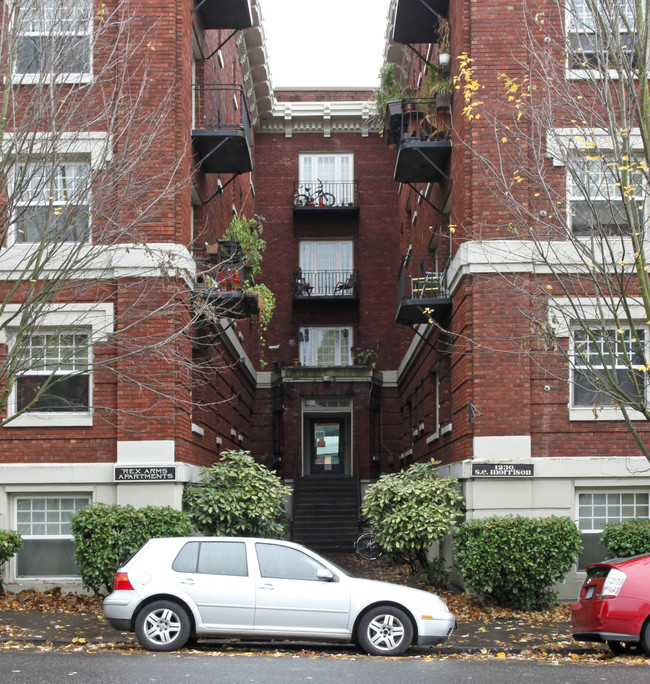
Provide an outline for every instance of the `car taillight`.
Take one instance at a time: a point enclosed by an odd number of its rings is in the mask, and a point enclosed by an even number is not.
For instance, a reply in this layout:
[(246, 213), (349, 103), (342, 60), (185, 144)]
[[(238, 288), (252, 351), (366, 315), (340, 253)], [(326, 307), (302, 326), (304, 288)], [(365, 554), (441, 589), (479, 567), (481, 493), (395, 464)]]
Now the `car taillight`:
[(625, 573), (617, 569), (613, 568), (610, 569), (604, 582), (600, 594), (600, 598), (614, 598), (618, 595), (627, 577)]
[(127, 573), (122, 572), (118, 572), (115, 577), (113, 589), (117, 591), (120, 590), (134, 590), (129, 580)]

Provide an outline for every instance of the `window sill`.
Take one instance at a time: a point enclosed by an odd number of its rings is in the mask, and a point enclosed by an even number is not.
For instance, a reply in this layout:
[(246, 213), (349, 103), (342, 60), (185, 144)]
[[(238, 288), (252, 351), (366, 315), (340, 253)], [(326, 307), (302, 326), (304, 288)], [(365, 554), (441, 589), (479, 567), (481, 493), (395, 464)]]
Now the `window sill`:
[(66, 414), (60, 414), (30, 413), (19, 416), (4, 426), (6, 428), (43, 428), (45, 429), (57, 427), (93, 427), (93, 415), (90, 413)]
[(49, 74), (36, 73), (36, 74), (29, 73), (21, 74), (14, 73), (12, 77), (12, 84), (17, 86), (36, 85), (49, 85), (53, 83), (59, 85), (64, 85), (68, 84), (72, 85), (85, 84), (91, 83), (92, 79), (92, 74), (88, 72), (82, 73), (58, 74), (54, 78)]
[[(569, 421), (589, 421), (594, 422), (617, 421), (624, 421), (624, 418), (620, 410), (616, 408), (604, 408), (596, 411), (592, 408), (587, 407), (583, 408), (573, 408), (569, 407)], [(640, 413), (636, 411), (630, 411), (630, 418), (633, 420), (645, 420), (645, 417)]]

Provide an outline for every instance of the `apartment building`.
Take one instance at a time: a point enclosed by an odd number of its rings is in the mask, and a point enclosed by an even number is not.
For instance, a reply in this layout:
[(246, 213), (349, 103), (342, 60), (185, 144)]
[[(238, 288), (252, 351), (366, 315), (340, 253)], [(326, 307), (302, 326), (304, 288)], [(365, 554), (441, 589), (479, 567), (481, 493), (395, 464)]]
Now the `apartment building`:
[[(9, 569), (10, 581), (75, 581), (68, 516), (92, 501), (181, 506), (182, 487), (228, 448), (245, 448), (292, 485), (292, 536), (323, 550), (348, 548), (355, 537), (362, 489), (379, 476), (431, 458), (464, 485), (468, 518), (495, 514), (570, 515), (582, 529), (586, 549), (564, 590), (571, 597), (585, 562), (601, 553), (596, 537), (605, 522), (649, 515), (650, 471), (621, 413), (588, 383), (592, 367), (580, 369), (581, 345), (589, 347), (585, 310), (602, 322), (588, 282), (577, 284), (576, 241), (548, 231), (569, 221), (572, 237), (591, 229), (563, 140), (574, 141), (570, 158), (597, 165), (591, 142), (602, 143), (610, 133), (586, 132), (562, 111), (543, 123), (529, 114), (542, 63), (560, 65), (555, 75), (587, 103), (594, 50), (590, 30), (558, 20), (557, 7), (446, 0), (392, 0), (387, 20), (385, 57), (405, 95), (376, 116), (370, 91), (273, 89), (264, 42), (263, 0), (180, 0), (161, 8), (157, 21), (126, 5), (94, 7), (78, 0), (54, 28), (36, 12), (19, 25), (12, 94), (17, 112), (30, 113), (37, 86), (55, 83), (56, 116), (16, 122), (3, 139), (3, 152), (11, 158), (16, 193), (0, 259), (5, 295), (2, 326), (8, 393), (0, 442), (0, 527), (18, 529), (27, 543)], [(260, 300), (251, 290), (241, 253), (225, 239), (232, 217), (264, 216), (262, 280), (278, 304), (269, 327), (260, 325)], [(636, 352), (646, 318), (631, 289), (639, 331), (615, 316), (611, 323), (627, 336), (621, 348)], [(601, 187), (589, 199), (614, 208), (609, 226), (623, 224), (623, 211)], [(67, 62), (40, 59), (54, 31)], [(60, 243), (64, 246), (42, 267), (25, 260)], [(571, 62), (564, 53), (566, 40), (588, 57)], [(581, 303), (579, 317), (563, 284), (571, 281)], [(48, 299), (37, 298), (39, 282), (57, 284)], [(545, 245), (562, 270), (551, 269)], [(647, 427), (635, 419), (642, 440)], [(36, 311), (25, 326), (23, 311)], [(537, 177), (525, 166), (535, 159)]]

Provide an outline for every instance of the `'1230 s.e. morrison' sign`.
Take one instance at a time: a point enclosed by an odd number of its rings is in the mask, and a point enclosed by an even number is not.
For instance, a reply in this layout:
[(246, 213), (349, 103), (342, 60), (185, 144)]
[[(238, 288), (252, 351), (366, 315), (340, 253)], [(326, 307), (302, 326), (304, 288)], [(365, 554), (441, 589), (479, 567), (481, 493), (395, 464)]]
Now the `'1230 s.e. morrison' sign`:
[(509, 464), (487, 463), (480, 464), (472, 464), (472, 477), (530, 477), (534, 476), (534, 464)]
[(114, 476), (115, 482), (133, 482), (156, 481), (176, 481), (176, 466), (121, 467), (115, 466)]

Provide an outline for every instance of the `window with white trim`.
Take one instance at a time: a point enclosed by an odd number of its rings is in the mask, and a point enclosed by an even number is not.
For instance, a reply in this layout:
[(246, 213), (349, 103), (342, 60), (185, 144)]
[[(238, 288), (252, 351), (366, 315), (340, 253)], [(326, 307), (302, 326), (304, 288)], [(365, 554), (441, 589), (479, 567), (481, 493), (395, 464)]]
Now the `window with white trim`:
[(90, 167), (89, 161), (66, 161), (51, 163), (42, 160), (34, 162), (17, 163), (14, 170), (14, 191), (18, 199), (13, 218), (15, 242), (29, 243), (52, 242), (81, 242), (89, 240), (89, 189)]
[[(567, 169), (567, 198), (569, 223), (574, 234), (591, 235), (594, 231), (601, 235), (619, 235), (628, 233), (630, 228), (627, 211), (633, 212), (632, 221), (634, 226), (639, 227), (644, 226), (645, 194), (645, 184), (643, 172), (635, 160), (625, 160), (618, 163), (609, 158), (600, 156), (596, 151), (592, 157), (575, 157), (575, 164)], [(624, 197), (632, 201), (625, 203)]]
[[(605, 407), (615, 405), (611, 392), (604, 391), (603, 386), (619, 387), (627, 396), (638, 396), (637, 387), (645, 393), (647, 389), (646, 376), (642, 369), (645, 365), (646, 334), (644, 330), (636, 331), (636, 337), (630, 329), (612, 329), (605, 331), (596, 328), (590, 331), (578, 330), (573, 331), (573, 362), (571, 366), (571, 406), (576, 407)], [(608, 374), (612, 379), (608, 380)]]
[(79, 570), (74, 559), (74, 543), (71, 531), (70, 520), (75, 512), (87, 506), (91, 502), (88, 496), (68, 496), (64, 497), (52, 496), (32, 496), (28, 497), (17, 497), (15, 501), (16, 529), (23, 539), (23, 546), (16, 555), (16, 578), (46, 578), (51, 577), (62, 578), (79, 576)]
[(649, 518), (650, 493), (638, 491), (592, 491), (578, 493), (577, 512), (578, 526), (582, 535), (583, 550), (578, 559), (578, 570), (584, 570), (589, 563), (603, 560), (608, 555), (605, 546), (598, 540), (606, 525), (636, 518)]
[(90, 73), (92, 17), (92, 3), (87, 0), (27, 0), (19, 5), (17, 32), (19, 39), (14, 67), (15, 75), (20, 76), (46, 74), (54, 77), (66, 79), (72, 76), (77, 76)]
[(596, 0), (569, 0), (567, 4), (567, 30), (568, 56), (567, 65), (570, 70), (590, 70), (607, 71), (610, 67), (609, 50), (624, 54), (632, 54), (632, 37), (635, 25), (635, 0), (621, 0), (613, 4), (610, 0), (600, 3)]
[(314, 295), (331, 295), (337, 293), (337, 285), (342, 292), (342, 285), (348, 281), (353, 272), (353, 241), (301, 241), (300, 246), (300, 265), (303, 279), (313, 287), (310, 293)]
[(353, 332), (351, 327), (305, 327), (300, 329), (300, 356), (301, 364), (305, 366), (347, 366), (352, 365)]
[(297, 192), (309, 194), (319, 189), (322, 181), (322, 191), (334, 195), (336, 205), (349, 204), (354, 202), (353, 173), (354, 160), (353, 154), (301, 153), (299, 157), (299, 178), (300, 186)]
[(17, 376), (14, 397), (14, 412), (43, 413), (51, 414), (88, 413), (90, 409), (91, 393), (90, 350), (89, 333), (85, 331), (43, 331), (35, 333), (28, 338), (25, 345), (22, 368)]

